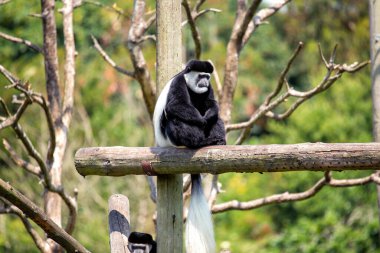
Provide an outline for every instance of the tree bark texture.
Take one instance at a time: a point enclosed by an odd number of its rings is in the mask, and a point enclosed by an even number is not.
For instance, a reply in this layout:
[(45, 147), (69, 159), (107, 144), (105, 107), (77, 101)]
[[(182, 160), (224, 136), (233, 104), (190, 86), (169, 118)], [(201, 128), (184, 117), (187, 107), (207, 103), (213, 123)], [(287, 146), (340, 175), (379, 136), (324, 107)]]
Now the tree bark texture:
[(136, 0), (134, 6), (132, 21), (130, 29), (128, 35), (127, 45), (130, 55), (134, 69), (134, 75), (135, 79), (139, 82), (143, 95), (144, 101), (147, 107), (148, 112), (151, 118), (153, 117), (154, 108), (155, 104), (156, 90), (155, 84), (151, 77), (150, 73), (148, 70), (147, 65), (140, 42), (148, 26), (144, 19), (145, 11), (145, 1), (141, 0)]
[(78, 242), (65, 231), (61, 228), (51, 219), (37, 206), (9, 184), (0, 179), (0, 196), (6, 199), (14, 205), (18, 207), (26, 216), (32, 220), (44, 230), (49, 238), (51, 238), (58, 243), (69, 252), (77, 252), (86, 253), (90, 252), (86, 249)]
[[(158, 0), (156, 3), (157, 21), (156, 19), (157, 31), (157, 52), (156, 56), (157, 68), (157, 91), (161, 90), (168, 81), (177, 73), (182, 70), (182, 56), (181, 49), (182, 45), (181, 26), (181, 2), (177, 0)], [(157, 246), (157, 252), (162, 253), (181, 253), (183, 246), (182, 228), (183, 224), (182, 220), (183, 214), (182, 175), (162, 175), (157, 178)]]
[[(380, 2), (369, 0), (370, 26), (370, 42), (371, 50), (370, 48), (371, 60), (371, 72), (372, 92), (373, 112), (372, 110), (373, 118), (373, 139), (376, 143), (380, 141), (380, 54), (380, 17), (379, 19), (380, 11)], [(380, 221), (380, 186), (377, 184), (377, 198), (379, 214), (379, 223)]]
[(341, 143), (337, 144), (317, 143), (306, 143), (302, 144), (274, 145), (240, 146), (211, 146), (195, 150), (180, 148), (118, 147), (105, 147), (83, 148), (77, 151), (75, 158), (76, 169), (81, 175), (122, 176), (130, 174), (150, 174), (155, 175), (189, 173), (208, 173), (217, 174), (231, 172), (268, 172), (301, 171), (360, 170), (373, 170), (380, 167), (380, 143)]
[(108, 212), (109, 225), (110, 243), (111, 253), (130, 253), (128, 246), (128, 239), (130, 232), (130, 212), (129, 201), (127, 197), (123, 195), (119, 194), (115, 194), (110, 197), (108, 201), (109, 213)]
[[(60, 134), (57, 130), (62, 128), (56, 126), (61, 125), (61, 98), (59, 86), (58, 61), (57, 46), (57, 37), (55, 15), (54, 13), (55, 9), (55, 0), (41, 0), (42, 12), (41, 10), (43, 29), (44, 59), (45, 69), (46, 87), (49, 105), (49, 109), (54, 123), (56, 137)], [(61, 200), (58, 194), (45, 190), (44, 199), (45, 211), (48, 217), (51, 218), (60, 228), (62, 223), (61, 216)], [(47, 158), (47, 163), (49, 170), (49, 176), (53, 186), (59, 186), (61, 183), (61, 167), (53, 157), (64, 157), (61, 151), (56, 149), (53, 156)], [(53, 252), (60, 252), (60, 249), (53, 242), (49, 242), (53, 248)]]

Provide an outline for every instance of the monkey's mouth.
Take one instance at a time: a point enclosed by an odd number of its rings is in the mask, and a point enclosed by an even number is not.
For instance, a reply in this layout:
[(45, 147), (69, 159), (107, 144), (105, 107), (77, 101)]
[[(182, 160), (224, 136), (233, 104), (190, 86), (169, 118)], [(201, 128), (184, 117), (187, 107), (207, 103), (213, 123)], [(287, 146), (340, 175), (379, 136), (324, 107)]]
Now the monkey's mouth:
[(207, 88), (209, 84), (208, 80), (204, 79), (201, 79), (197, 84), (197, 85), (199, 88), (203, 88), (203, 87)]

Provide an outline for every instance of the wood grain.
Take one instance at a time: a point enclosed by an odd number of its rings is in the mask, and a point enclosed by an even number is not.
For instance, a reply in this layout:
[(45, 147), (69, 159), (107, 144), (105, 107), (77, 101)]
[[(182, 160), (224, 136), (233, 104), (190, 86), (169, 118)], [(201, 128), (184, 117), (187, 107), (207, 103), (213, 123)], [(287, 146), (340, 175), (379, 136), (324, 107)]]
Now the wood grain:
[(196, 150), (181, 148), (117, 147), (107, 147), (85, 148), (78, 150), (75, 156), (75, 163), (77, 171), (82, 175), (122, 176), (130, 174), (145, 174), (140, 163), (145, 162), (150, 163), (152, 170), (159, 175), (166, 174), (197, 173), (205, 173), (218, 174), (230, 172), (271, 172), (294, 171), (318, 171), (341, 170), (371, 170), (380, 168), (380, 143), (336, 143), (332, 144), (322, 143), (304, 143), (302, 144), (275, 145), (235, 146), (211, 146)]

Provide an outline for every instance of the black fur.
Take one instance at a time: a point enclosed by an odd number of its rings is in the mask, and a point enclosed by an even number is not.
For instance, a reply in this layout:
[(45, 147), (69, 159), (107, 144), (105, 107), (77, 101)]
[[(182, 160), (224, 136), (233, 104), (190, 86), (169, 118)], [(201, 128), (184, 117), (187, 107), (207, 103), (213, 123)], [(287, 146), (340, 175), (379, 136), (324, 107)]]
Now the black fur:
[[(177, 146), (185, 146), (189, 148), (198, 148), (211, 145), (226, 145), (224, 123), (219, 117), (219, 110), (217, 102), (214, 97), (213, 89), (210, 84), (207, 92), (200, 94), (195, 93), (187, 87), (186, 82), (184, 77), (184, 73), (179, 73), (173, 80), (167, 98), (167, 103), (160, 122), (161, 131), (165, 137), (169, 137), (170, 141)], [(207, 62), (191, 61), (190, 67), (195, 68), (194, 70), (203, 72), (210, 71), (211, 64)], [(201, 67), (205, 67), (206, 71)]]
[(146, 233), (134, 232), (132, 232), (128, 238), (128, 241), (130, 245), (128, 245), (128, 248), (130, 249), (131, 253), (135, 247), (137, 249), (141, 249), (145, 248), (141, 246), (145, 245), (149, 245), (152, 247), (150, 251), (150, 253), (156, 253), (157, 249), (156, 251), (157, 246), (156, 241), (154, 241), (151, 235)]
[(210, 73), (210, 75), (213, 71), (214, 70), (212, 65), (210, 62), (206, 61), (190, 60), (186, 65), (185, 72), (187, 73), (191, 71), (195, 71), (202, 72)]

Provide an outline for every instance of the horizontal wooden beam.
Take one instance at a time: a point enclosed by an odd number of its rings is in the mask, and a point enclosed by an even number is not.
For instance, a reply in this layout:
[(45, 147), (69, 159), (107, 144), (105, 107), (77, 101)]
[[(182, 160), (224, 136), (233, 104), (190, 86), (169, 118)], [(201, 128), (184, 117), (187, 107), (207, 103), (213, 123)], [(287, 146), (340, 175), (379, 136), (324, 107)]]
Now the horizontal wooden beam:
[(122, 176), (132, 174), (150, 174), (154, 175), (165, 174), (196, 173), (207, 173), (218, 174), (230, 172), (272, 172), (295, 171), (318, 171), (341, 170), (371, 170), (380, 168), (380, 143), (336, 143), (332, 144), (322, 143), (305, 143), (301, 144), (279, 145), (228, 146), (210, 146), (195, 150), (183, 148), (134, 147), (95, 147), (79, 149), (75, 155), (75, 165), (77, 170), (81, 175)]

